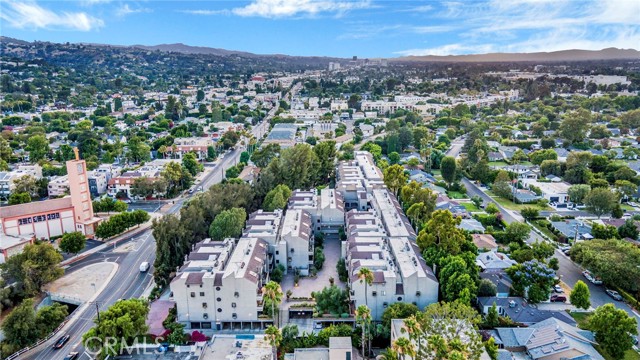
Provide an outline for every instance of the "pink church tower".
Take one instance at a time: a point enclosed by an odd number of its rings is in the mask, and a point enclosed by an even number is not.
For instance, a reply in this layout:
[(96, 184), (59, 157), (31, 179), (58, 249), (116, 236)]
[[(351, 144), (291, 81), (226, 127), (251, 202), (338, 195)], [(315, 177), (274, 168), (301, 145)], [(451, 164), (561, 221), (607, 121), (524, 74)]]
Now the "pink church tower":
[(70, 160), (66, 162), (69, 184), (72, 205), (74, 209), (74, 218), (76, 225), (76, 231), (79, 231), (89, 237), (93, 237), (95, 232), (95, 228), (100, 219), (94, 216), (85, 160), (79, 159), (78, 149), (74, 147), (75, 160)]

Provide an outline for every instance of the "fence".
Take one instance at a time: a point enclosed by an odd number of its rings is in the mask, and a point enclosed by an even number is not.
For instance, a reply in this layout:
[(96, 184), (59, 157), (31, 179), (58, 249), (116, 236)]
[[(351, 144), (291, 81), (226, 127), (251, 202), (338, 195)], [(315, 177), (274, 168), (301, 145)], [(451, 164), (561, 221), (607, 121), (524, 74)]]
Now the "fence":
[(70, 313), (65, 319), (59, 326), (43, 339), (40, 340), (31, 346), (22, 349), (9, 356), (4, 360), (12, 360), (16, 359), (21, 355), (39, 346), (49, 340), (57, 334), (66, 324), (69, 320), (71, 316)]

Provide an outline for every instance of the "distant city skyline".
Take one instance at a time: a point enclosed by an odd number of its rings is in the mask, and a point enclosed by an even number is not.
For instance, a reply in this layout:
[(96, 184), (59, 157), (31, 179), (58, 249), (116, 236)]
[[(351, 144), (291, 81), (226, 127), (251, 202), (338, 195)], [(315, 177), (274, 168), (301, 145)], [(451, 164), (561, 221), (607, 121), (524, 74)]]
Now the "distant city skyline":
[(30, 41), (77, 42), (122, 45), (152, 45), (176, 43), (266, 54), (349, 57), (395, 57), (411, 55), (453, 55), (501, 52), (532, 52), (574, 49), (597, 50), (610, 47), (639, 49), (640, 45), (640, 1), (634, 0), (573, 0), (397, 1), (353, 0), (264, 0), (240, 1), (133, 1), (111, 0), (31, 1), (3, 1), (0, 5), (0, 14), (2, 35)]

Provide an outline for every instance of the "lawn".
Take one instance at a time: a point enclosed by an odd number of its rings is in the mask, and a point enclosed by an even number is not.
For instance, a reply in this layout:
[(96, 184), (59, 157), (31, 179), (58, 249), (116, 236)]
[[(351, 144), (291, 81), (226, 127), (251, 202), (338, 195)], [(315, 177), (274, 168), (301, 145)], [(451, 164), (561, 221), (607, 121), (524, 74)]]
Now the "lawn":
[(451, 199), (467, 199), (468, 197), (467, 195), (459, 192), (453, 191), (448, 191), (447, 194)]
[(508, 164), (506, 162), (502, 161), (491, 161), (493, 162), (489, 162), (488, 164), (490, 167), (497, 166), (507, 166)]
[(486, 194), (503, 207), (510, 210), (520, 211), (524, 208), (531, 207), (540, 210), (550, 210), (549, 206), (541, 207), (536, 203), (528, 204), (517, 204), (508, 199), (503, 198), (496, 195), (490, 191), (486, 191)]
[(541, 226), (535, 221), (531, 221), (531, 223), (533, 226), (544, 234), (551, 239), (555, 241), (557, 241), (557, 237), (552, 231), (547, 228), (543, 226)]
[(460, 205), (464, 206), (466, 210), (470, 212), (474, 212), (481, 211), (481, 209), (477, 208), (473, 203), (467, 202), (460, 202)]
[(621, 204), (621, 208), (624, 210), (629, 211), (634, 211), (637, 210), (633, 207), (627, 204)]
[[(588, 321), (592, 313), (570, 312), (570, 315), (575, 319), (578, 324), (578, 327), (582, 329), (589, 330)], [(623, 360), (640, 360), (640, 354), (633, 350), (629, 350), (625, 352)], [(599, 353), (607, 360), (616, 360), (600, 348), (599, 345), (594, 346)]]

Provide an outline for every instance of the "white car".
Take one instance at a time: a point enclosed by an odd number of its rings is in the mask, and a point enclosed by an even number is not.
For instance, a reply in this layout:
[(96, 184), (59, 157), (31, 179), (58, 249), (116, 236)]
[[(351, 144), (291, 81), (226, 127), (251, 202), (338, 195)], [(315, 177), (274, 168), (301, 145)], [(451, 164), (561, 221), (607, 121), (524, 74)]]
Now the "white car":
[(557, 293), (563, 293), (563, 290), (560, 285), (555, 285), (554, 287), (554, 291)]
[(149, 262), (148, 262), (144, 261), (146, 262), (141, 263), (139, 269), (141, 273), (144, 273), (148, 271), (150, 267), (150, 266)]

